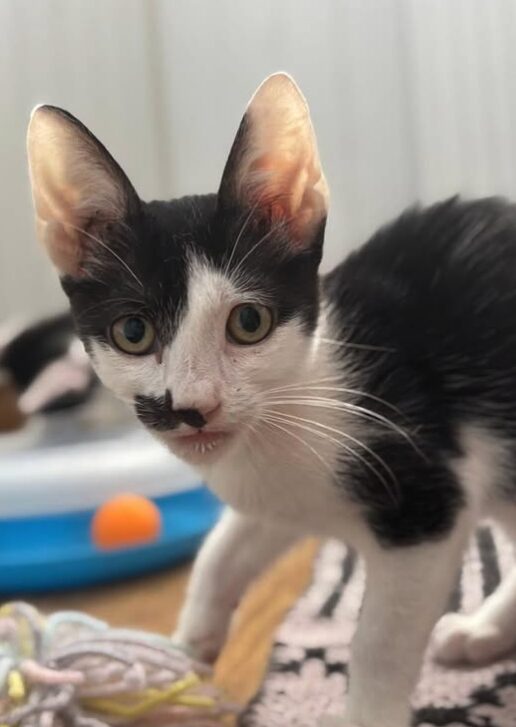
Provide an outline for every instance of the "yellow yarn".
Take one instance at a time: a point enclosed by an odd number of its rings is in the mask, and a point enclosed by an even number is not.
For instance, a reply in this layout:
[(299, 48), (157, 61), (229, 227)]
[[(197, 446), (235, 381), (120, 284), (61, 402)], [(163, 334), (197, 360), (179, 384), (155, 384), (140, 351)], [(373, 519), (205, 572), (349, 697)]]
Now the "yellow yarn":
[(25, 684), (22, 676), (19, 671), (14, 670), (9, 673), (8, 678), (8, 695), (11, 700), (16, 701), (20, 701), (24, 699), (26, 695)]
[(93, 711), (128, 718), (138, 718), (158, 706), (165, 703), (178, 704), (184, 706), (211, 707), (215, 705), (215, 700), (199, 695), (188, 695), (183, 693), (201, 682), (195, 674), (189, 674), (183, 679), (176, 682), (166, 690), (148, 689), (135, 696), (141, 700), (133, 704), (129, 704), (110, 699), (81, 699), (82, 704)]
[[(22, 655), (28, 658), (33, 657), (34, 648), (34, 644), (32, 632), (30, 626), (23, 618), (18, 621), (19, 637), (19, 648)], [(14, 604), (8, 603), (0, 607), (0, 618), (10, 618), (15, 612)], [(38, 619), (42, 624), (42, 618)]]
[[(169, 715), (171, 723), (183, 722), (185, 718), (196, 724), (203, 713), (210, 717), (210, 723), (227, 724), (225, 718), (237, 712), (239, 707), (225, 702), (222, 695), (216, 687), (206, 685), (204, 679), (197, 675), (191, 658), (174, 651), (166, 638), (140, 631), (117, 631), (81, 613), (59, 612), (47, 621), (32, 605), (21, 603), (0, 605), (0, 632), (14, 633), (16, 638), (7, 644), (9, 661), (0, 675), (0, 727), (16, 727), (20, 710), (27, 722), (37, 720), (42, 710), (65, 721), (77, 714), (88, 720), (97, 718), (119, 727), (129, 726), (141, 720), (152, 720), (152, 715), (161, 716)], [(127, 667), (138, 663), (142, 676), (141, 687), (130, 691), (130, 682), (110, 676), (113, 663), (119, 668), (120, 663)], [(48, 655), (54, 647), (64, 646), (67, 659), (57, 665), (54, 672), (61, 677), (56, 680), (46, 667)], [(156, 663), (170, 676), (167, 681), (154, 682)], [(68, 696), (69, 683), (79, 685), (65, 705), (63, 698)], [(36, 663), (41, 670), (27, 668), (30, 677), (24, 674), (28, 659)], [(60, 627), (63, 623), (68, 627), (65, 642), (61, 645), (62, 635)], [(155, 647), (161, 660), (156, 662), (149, 650)], [(82, 635), (83, 629), (91, 642), (85, 645)]]
[(178, 704), (182, 706), (203, 707), (212, 707), (216, 704), (214, 699), (210, 697), (206, 696), (198, 695), (187, 695), (180, 696), (176, 699), (174, 699), (174, 703)]

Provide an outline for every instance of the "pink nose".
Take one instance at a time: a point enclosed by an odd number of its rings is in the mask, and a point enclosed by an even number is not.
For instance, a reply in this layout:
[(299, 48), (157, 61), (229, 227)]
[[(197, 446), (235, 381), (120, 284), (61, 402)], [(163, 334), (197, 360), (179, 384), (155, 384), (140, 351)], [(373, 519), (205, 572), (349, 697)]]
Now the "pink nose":
[(174, 412), (180, 415), (180, 419), (185, 423), (195, 427), (203, 426), (212, 420), (220, 411), (222, 407), (221, 399), (217, 392), (211, 388), (206, 386), (198, 387), (191, 385), (186, 392), (181, 392), (176, 396), (170, 391), (170, 403)]
[(192, 401), (189, 407), (175, 407), (171, 409), (179, 421), (192, 427), (200, 429), (210, 422), (221, 411), (221, 402), (214, 403), (213, 401), (208, 404), (207, 402), (199, 403)]
[(197, 407), (198, 410), (207, 422), (211, 421), (220, 412), (221, 406), (220, 402), (214, 406), (211, 404), (205, 407), (201, 406)]

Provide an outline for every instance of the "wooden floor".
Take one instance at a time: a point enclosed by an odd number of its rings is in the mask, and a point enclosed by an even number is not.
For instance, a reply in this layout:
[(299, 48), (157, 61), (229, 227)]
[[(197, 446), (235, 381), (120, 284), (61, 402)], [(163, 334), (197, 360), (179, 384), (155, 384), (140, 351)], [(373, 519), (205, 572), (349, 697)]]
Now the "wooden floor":
[[(229, 697), (243, 704), (253, 696), (260, 684), (266, 666), (275, 629), (288, 609), (307, 586), (317, 545), (315, 541), (308, 541), (298, 546), (275, 565), (252, 588), (242, 603), (231, 637), (216, 666), (214, 681), (223, 688)], [(175, 625), (191, 566), (185, 566), (124, 583), (49, 597), (33, 599), (36, 605), (46, 611), (71, 608), (81, 610), (107, 621), (116, 626), (130, 626), (169, 634)]]

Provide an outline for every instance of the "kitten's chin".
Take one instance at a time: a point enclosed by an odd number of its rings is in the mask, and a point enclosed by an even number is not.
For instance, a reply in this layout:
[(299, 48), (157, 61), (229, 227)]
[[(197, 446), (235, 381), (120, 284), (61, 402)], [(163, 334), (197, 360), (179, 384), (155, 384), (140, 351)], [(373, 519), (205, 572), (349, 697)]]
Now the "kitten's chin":
[(160, 434), (160, 438), (165, 442), (167, 446), (176, 456), (192, 465), (197, 465), (208, 464), (215, 461), (225, 449), (234, 436), (232, 433), (220, 431), (209, 431), (205, 432), (200, 432), (189, 435), (183, 435), (179, 436), (171, 432), (165, 432)]

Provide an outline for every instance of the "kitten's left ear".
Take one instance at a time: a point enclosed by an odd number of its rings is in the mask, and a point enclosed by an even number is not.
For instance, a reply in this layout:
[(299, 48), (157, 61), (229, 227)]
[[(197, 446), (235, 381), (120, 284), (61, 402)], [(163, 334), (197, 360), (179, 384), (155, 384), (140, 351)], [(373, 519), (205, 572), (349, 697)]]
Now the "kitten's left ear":
[(93, 256), (92, 240), (106, 224), (124, 221), (130, 212), (138, 209), (139, 201), (137, 194), (123, 171), (105, 148), (83, 124), (66, 111), (52, 106), (38, 106), (32, 113), (27, 136), (27, 148), (38, 235), (53, 262), (61, 274), (80, 275), (89, 256)]
[(299, 250), (308, 247), (314, 242), (326, 219), (329, 199), (328, 189), (322, 169), (307, 103), (293, 79), (286, 74), (278, 73), (267, 78), (252, 97), (238, 131), (225, 168), (219, 192), (219, 200), (223, 207), (240, 206), (254, 208), (274, 224), (283, 221), (288, 226), (290, 242)]

